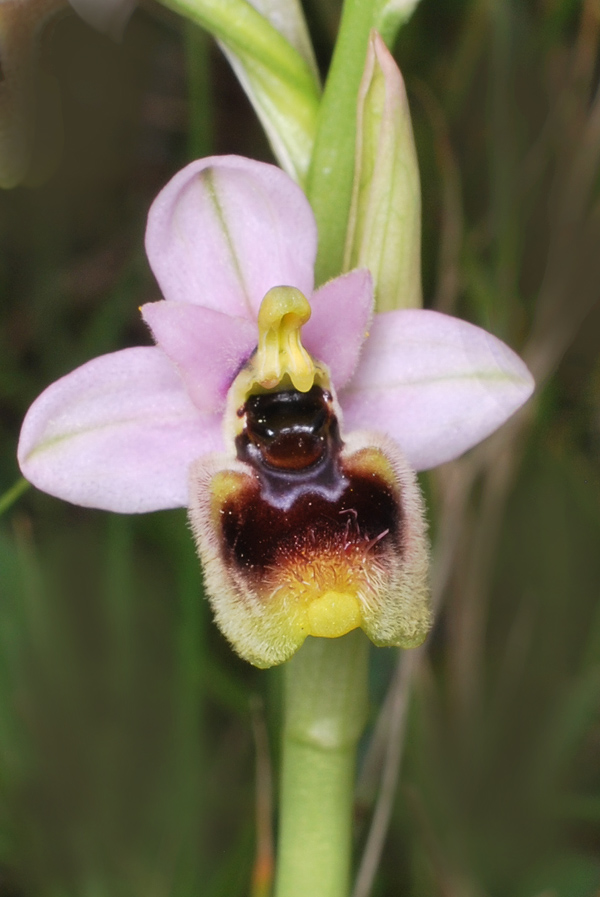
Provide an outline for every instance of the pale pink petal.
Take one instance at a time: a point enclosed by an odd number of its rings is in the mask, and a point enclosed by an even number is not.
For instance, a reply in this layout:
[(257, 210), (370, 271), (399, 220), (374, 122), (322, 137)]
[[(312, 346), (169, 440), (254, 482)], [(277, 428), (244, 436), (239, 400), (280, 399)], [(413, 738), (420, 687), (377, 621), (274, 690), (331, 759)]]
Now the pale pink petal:
[(146, 248), (150, 264), (166, 299), (197, 304), (228, 314), (255, 319), (262, 299), (270, 288), (280, 285), (294, 286), (310, 297), (313, 286), (313, 269), (316, 253), (316, 224), (308, 202), (301, 190), (284, 172), (272, 165), (234, 156), (206, 158), (193, 162), (176, 175), (160, 193), (150, 209), (146, 234)]
[(223, 449), (220, 417), (201, 413), (191, 402), (174, 367), (157, 347), (137, 347), (98, 357), (51, 385), (31, 406), (23, 424), (18, 451), (19, 462), (24, 476), (41, 490), (76, 504), (125, 513), (141, 512), (187, 505), (187, 474), (190, 463), (204, 453)]
[(69, 0), (73, 8), (83, 19), (96, 28), (109, 34), (115, 38), (119, 38), (135, 6), (135, 0)]
[(309, 322), (303, 327), (302, 338), (305, 346), (315, 358), (324, 362), (329, 366), (334, 384), (339, 391), (348, 381), (358, 364), (360, 352), (371, 322), (373, 310), (373, 292), (371, 275), (366, 269), (358, 269), (328, 282), (315, 293), (311, 300), (312, 313)]
[(509, 418), (530, 396), (534, 387), (533, 379), (521, 359), (501, 341), (485, 331), (466, 322), (437, 312), (412, 309), (387, 313), (376, 316), (357, 371), (352, 381), (340, 397), (346, 430), (371, 429), (386, 433), (396, 440), (412, 465), (418, 470), (428, 469), (458, 456), (490, 434)]
[(195, 405), (202, 411), (216, 413), (223, 411), (228, 390), (240, 368), (256, 348), (258, 336), (257, 324), (246, 319), (228, 315), (209, 309), (185, 303), (162, 300), (144, 305), (141, 310), (144, 319), (151, 329), (155, 340), (176, 366)]

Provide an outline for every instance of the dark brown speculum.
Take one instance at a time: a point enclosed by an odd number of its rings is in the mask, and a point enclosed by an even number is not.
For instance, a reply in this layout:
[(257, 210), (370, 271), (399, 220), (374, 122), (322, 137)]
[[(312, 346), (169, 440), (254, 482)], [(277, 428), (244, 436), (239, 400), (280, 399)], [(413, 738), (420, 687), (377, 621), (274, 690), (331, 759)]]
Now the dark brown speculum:
[(227, 501), (223, 509), (222, 530), (230, 561), (234, 563), (248, 575), (261, 577), (269, 570), (310, 559), (311, 565), (326, 557), (328, 563), (360, 564), (368, 554), (374, 558), (385, 550), (390, 541), (396, 543), (401, 519), (390, 486), (380, 478), (367, 473), (354, 473), (343, 478), (344, 487), (338, 496), (315, 491), (296, 492), (296, 498), (288, 508), (279, 507), (266, 500), (256, 481)]
[(392, 541), (397, 544), (400, 526), (400, 512), (392, 487), (377, 471), (360, 469), (342, 459), (343, 446), (330, 392), (314, 385), (308, 393), (289, 390), (250, 396), (240, 413), (245, 427), (236, 440), (238, 458), (252, 466), (258, 476), (226, 503), (221, 516), (224, 540), (231, 561), (248, 574), (258, 574), (308, 556), (326, 556), (332, 561), (357, 563), (356, 552), (378, 554)]

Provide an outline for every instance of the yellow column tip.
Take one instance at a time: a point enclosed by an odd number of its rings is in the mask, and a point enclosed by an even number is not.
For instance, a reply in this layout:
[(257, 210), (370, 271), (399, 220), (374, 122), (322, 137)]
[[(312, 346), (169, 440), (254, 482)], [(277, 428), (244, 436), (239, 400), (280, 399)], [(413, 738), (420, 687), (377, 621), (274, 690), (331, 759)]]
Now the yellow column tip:
[(256, 381), (265, 388), (275, 388), (287, 373), (295, 389), (303, 392), (308, 392), (314, 383), (315, 369), (313, 361), (302, 345), (300, 334), (302, 325), (309, 320), (311, 312), (309, 302), (300, 291), (292, 287), (280, 286), (271, 289), (263, 299), (258, 315), (259, 337), (257, 353), (254, 366)]

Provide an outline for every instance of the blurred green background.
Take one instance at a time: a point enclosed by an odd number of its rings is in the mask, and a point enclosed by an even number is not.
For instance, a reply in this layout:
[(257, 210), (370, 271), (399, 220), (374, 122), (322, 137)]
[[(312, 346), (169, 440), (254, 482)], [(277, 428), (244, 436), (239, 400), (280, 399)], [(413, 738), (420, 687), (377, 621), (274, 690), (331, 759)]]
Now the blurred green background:
[[(590, 897), (600, 894), (600, 174), (600, 0), (423, 0), (395, 46), (413, 111), (424, 198), (423, 257), (426, 304), (484, 325), (523, 353), (540, 384), (535, 399), (510, 425), (469, 455), (423, 478), (431, 524), (438, 623), (412, 674), (400, 777), (373, 897)], [(280, 670), (260, 672), (238, 661), (212, 624), (184, 510), (129, 518), (76, 508), (30, 489), (3, 511), (0, 521), (0, 897), (136, 897), (235, 897), (248, 894), (255, 853), (255, 754), (265, 765), (265, 747), (252, 731), (266, 724), (277, 776)], [(156, 192), (182, 165), (200, 154), (234, 152), (270, 160), (270, 151), (252, 111), (215, 44), (150, 1), (134, 14), (120, 44), (108, 41), (71, 15), (59, 20), (45, 35), (41, 60), (61, 85), (65, 145), (59, 168), (45, 186), (0, 195), (0, 496), (20, 478), (14, 455), (21, 421), (30, 402), (48, 384), (92, 356), (149, 341), (136, 307), (160, 297), (143, 252), (144, 217)], [(386, 718), (377, 718), (397, 661), (396, 651), (372, 651), (372, 715), (364, 746), (356, 816), (356, 864), (365, 845), (382, 758)], [(305, 6), (322, 70), (327, 68), (339, 18), (340, 0), (306, 0)]]

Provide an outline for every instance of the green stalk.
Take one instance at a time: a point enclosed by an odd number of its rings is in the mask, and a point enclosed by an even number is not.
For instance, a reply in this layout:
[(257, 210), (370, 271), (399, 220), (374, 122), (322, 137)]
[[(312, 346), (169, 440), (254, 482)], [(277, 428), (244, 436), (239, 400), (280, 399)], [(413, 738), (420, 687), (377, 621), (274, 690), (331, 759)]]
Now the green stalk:
[(342, 272), (347, 225), (350, 209), (354, 173), (357, 97), (365, 62), (369, 35), (376, 19), (377, 0), (345, 0), (339, 33), (319, 112), (316, 138), (307, 181), (306, 192), (316, 217), (319, 233), (319, 244), (316, 268), (316, 283), (320, 284)]
[(305, 644), (285, 667), (285, 717), (283, 747), (283, 765), (280, 800), (279, 847), (277, 862), (275, 897), (346, 897), (349, 891), (353, 800), (356, 748), (365, 723), (367, 710), (367, 675), (368, 641), (360, 629), (336, 639), (307, 638)]
[[(337, 639), (309, 638), (285, 667), (285, 713), (280, 800), (279, 841), (276, 867), (275, 897), (348, 897), (351, 865), (353, 802), (357, 744), (367, 718), (368, 640), (359, 629)], [(357, 95), (363, 71), (369, 34), (374, 22), (375, 0), (345, 0), (339, 35), (319, 113), (317, 134), (309, 172), (306, 191), (317, 220), (320, 241), (315, 275), (318, 284), (340, 273), (343, 267), (343, 255), (353, 186)]]

